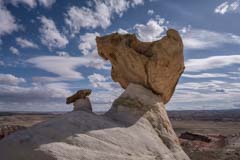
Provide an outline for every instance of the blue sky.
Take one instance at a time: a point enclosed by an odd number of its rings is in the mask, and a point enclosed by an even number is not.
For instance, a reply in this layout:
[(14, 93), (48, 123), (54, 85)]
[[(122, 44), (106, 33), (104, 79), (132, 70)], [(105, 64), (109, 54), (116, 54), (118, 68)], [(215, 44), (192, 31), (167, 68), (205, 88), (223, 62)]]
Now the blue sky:
[(229, 1), (213, 0), (192, 1), (188, 0), (90, 0), (83, 1), (77, 0), (65, 1), (61, 0), (0, 0), (0, 111), (59, 111), (72, 109), (71, 105), (65, 105), (65, 98), (79, 89), (90, 88), (94, 91), (90, 97), (95, 110), (106, 110), (117, 96), (123, 91), (117, 83), (112, 82), (110, 75), (111, 63), (102, 60), (98, 55), (96, 48), (95, 37), (116, 32), (123, 33), (134, 33), (143, 41), (152, 41), (160, 39), (165, 33), (168, 28), (173, 28), (179, 31), (183, 38), (186, 69), (180, 80), (173, 97), (167, 105), (168, 110), (199, 109), (233, 109), (240, 108), (240, 30), (240, 0)]

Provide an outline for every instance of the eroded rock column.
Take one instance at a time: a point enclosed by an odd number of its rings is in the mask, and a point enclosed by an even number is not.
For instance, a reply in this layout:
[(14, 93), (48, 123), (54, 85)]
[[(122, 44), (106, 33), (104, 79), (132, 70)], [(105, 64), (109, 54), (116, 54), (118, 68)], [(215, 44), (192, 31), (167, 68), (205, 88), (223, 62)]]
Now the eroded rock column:
[(88, 97), (91, 93), (91, 90), (89, 89), (83, 89), (85, 90), (80, 90), (78, 91), (74, 94), (66, 99), (66, 104), (67, 104), (73, 103), (74, 109), (73, 107), (73, 111), (84, 110), (92, 112), (92, 108), (90, 100)]

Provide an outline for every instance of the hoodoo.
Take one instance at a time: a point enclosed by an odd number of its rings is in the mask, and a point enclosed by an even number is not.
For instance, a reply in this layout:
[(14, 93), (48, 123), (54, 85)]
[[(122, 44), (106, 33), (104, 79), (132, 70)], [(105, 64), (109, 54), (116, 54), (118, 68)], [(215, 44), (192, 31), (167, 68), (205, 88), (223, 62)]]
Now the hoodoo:
[[(66, 114), (54, 119), (40, 123), (30, 128), (14, 133), (0, 141), (0, 150), (1, 160), (17, 160), (21, 159), (34, 160), (64, 160), (68, 159), (75, 160), (165, 160), (189, 160), (189, 158), (182, 149), (170, 122), (164, 105), (169, 101), (174, 91), (179, 78), (184, 69), (183, 50), (183, 46), (181, 38), (177, 31), (170, 29), (165, 37), (158, 41), (149, 43), (141, 42), (132, 34), (121, 35), (117, 33), (102, 37), (97, 37), (97, 46), (99, 55), (105, 59), (110, 61), (112, 65), (112, 79), (120, 84), (125, 90), (113, 103), (111, 109), (103, 115), (98, 115), (88, 111), (80, 109)], [(67, 103), (77, 102), (79, 98), (84, 100), (89, 93), (79, 92), (67, 99)], [(79, 109), (84, 106), (79, 103)]]

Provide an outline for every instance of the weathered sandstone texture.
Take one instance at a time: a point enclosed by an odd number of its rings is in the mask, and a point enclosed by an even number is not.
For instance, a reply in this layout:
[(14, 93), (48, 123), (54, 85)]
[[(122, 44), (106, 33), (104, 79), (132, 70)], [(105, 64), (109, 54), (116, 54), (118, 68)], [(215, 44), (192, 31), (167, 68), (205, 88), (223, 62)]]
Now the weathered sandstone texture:
[(0, 141), (0, 150), (1, 160), (97, 160), (183, 160), (189, 160), (188, 156), (184, 153), (180, 146), (177, 138), (172, 128), (166, 113), (163, 103), (159, 97), (150, 90), (138, 85), (130, 84), (122, 95), (114, 102), (111, 110), (104, 115), (97, 115), (93, 113), (82, 110), (71, 112), (55, 119), (43, 122), (32, 127), (12, 134)]
[(101, 37), (96, 37), (98, 51), (99, 55), (105, 59), (110, 61), (112, 65), (112, 69), (111, 73), (113, 81), (119, 82), (122, 88), (126, 88), (130, 83), (140, 84), (150, 89), (161, 96), (165, 105), (169, 101), (174, 91), (176, 85), (181, 74), (184, 70), (183, 44), (180, 36), (178, 32), (172, 29), (167, 31), (167, 35), (160, 40), (152, 42), (142, 42), (137, 39), (135, 35), (131, 34), (122, 35), (117, 33)]

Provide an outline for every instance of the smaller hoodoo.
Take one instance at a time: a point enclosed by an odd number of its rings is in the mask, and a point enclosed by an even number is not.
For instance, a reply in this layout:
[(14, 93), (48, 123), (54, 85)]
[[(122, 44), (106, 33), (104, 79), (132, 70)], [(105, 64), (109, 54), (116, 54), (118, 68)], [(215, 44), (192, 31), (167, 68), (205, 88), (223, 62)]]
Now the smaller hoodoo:
[(91, 93), (91, 90), (89, 89), (83, 89), (85, 90), (80, 90), (78, 91), (74, 94), (66, 99), (66, 104), (70, 104), (73, 103), (74, 109), (73, 107), (73, 111), (82, 110), (91, 111), (92, 113), (92, 108), (90, 100), (88, 97)]

